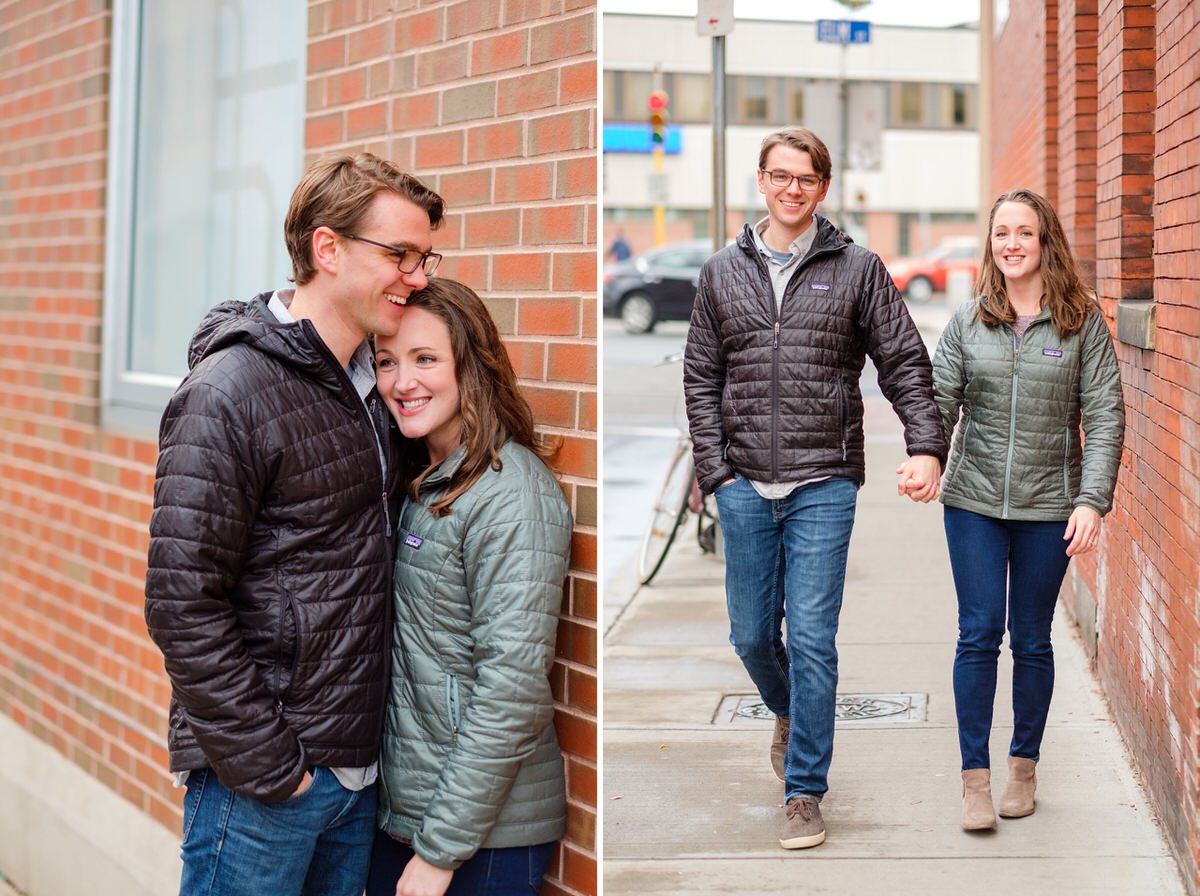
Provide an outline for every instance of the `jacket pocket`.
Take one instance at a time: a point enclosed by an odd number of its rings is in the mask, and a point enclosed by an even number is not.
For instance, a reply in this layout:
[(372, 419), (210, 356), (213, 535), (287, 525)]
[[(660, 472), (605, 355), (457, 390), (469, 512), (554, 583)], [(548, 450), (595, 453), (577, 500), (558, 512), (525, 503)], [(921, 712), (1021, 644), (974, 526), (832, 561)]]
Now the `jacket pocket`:
[(835, 382), (836, 390), (838, 433), (843, 461), (847, 461), (847, 429), (849, 413), (845, 382), (839, 377)]
[(1063, 437), (1063, 464), (1062, 468), (1063, 476), (1063, 484), (1064, 494), (1068, 502), (1073, 501), (1075, 497), (1072, 493), (1070, 481), (1071, 453), (1071, 434), (1069, 430), (1064, 430)]
[(273, 692), (278, 704), (281, 708), (284, 695), (289, 690), (294, 679), (294, 673), (300, 649), (300, 634), (295, 606), (290, 591), (283, 589), (281, 596), (274, 675), (275, 682)]
[(456, 744), (460, 725), (460, 697), (458, 680), (453, 674), (447, 673), (446, 678), (446, 703), (447, 717), (451, 734), (451, 745)]

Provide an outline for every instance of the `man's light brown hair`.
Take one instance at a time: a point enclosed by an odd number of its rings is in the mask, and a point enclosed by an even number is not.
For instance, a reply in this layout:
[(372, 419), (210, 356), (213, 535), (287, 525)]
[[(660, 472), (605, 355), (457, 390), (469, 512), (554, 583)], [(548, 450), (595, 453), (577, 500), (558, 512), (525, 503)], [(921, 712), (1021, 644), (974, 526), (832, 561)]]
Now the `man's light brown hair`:
[(768, 155), (771, 149), (779, 145), (785, 145), (797, 150), (808, 153), (814, 170), (823, 180), (831, 180), (832, 162), (828, 147), (810, 130), (803, 127), (791, 127), (769, 134), (763, 141), (761, 145), (758, 165), (760, 169), (765, 169)]
[(310, 167), (293, 192), (285, 222), (285, 239), (292, 262), (292, 280), (298, 285), (308, 284), (316, 274), (312, 253), (312, 236), (319, 227), (325, 226), (340, 234), (354, 235), (362, 224), (372, 200), (380, 192), (392, 192), (412, 202), (427, 212), (432, 229), (440, 226), (444, 212), (444, 203), (441, 197), (412, 175), (401, 171), (389, 162), (369, 153), (320, 159)]

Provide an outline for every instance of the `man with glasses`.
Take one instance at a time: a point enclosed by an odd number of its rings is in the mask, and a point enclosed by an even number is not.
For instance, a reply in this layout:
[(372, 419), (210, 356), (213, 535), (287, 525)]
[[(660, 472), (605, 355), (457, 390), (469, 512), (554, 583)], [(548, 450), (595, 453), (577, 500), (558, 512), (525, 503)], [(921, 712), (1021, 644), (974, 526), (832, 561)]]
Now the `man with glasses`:
[(936, 497), (947, 447), (932, 389), (931, 365), (924, 344), (882, 262), (815, 212), (829, 189), (832, 159), (824, 143), (806, 128), (789, 128), (769, 135), (761, 145), (757, 178), (768, 214), (704, 263), (685, 350), (684, 384), (698, 479), (703, 491), (715, 493), (725, 542), (727, 602), (733, 645), (776, 723), (770, 750), (771, 767), (784, 786), (786, 812), (779, 844), (790, 849), (816, 846), (826, 839), (820, 808), (832, 755), (837, 681), (836, 637), (857, 493), (865, 478), (863, 403), (859, 382), (867, 355), (878, 369), (880, 387), (902, 421), (909, 458), (899, 468), (899, 492), (922, 502)]
[(368, 153), (319, 162), (306, 173), (292, 196), (284, 228), (296, 286), (216, 306), (202, 322), (189, 347), (189, 373), (170, 401), (161, 422), (146, 590), (146, 618), (150, 634), (163, 652), (172, 687), (168, 740), (171, 771), (185, 784), (182, 893), (356, 895), (362, 893), (374, 833), (376, 764), (388, 676), (393, 532), (402, 487), (390, 416), (376, 392), (368, 335), (396, 333), (409, 294), (423, 287), (440, 262), (430, 243), (443, 214), (443, 200), (416, 179)]

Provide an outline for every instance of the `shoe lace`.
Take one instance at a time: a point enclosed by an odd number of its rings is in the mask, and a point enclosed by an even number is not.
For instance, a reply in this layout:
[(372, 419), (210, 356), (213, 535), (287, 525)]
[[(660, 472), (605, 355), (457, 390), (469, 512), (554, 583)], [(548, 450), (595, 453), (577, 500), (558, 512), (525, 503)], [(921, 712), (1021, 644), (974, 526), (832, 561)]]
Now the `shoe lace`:
[(791, 819), (798, 813), (803, 821), (808, 821), (812, 820), (815, 814), (815, 801), (798, 797), (792, 799), (788, 804), (786, 810), (787, 819)]

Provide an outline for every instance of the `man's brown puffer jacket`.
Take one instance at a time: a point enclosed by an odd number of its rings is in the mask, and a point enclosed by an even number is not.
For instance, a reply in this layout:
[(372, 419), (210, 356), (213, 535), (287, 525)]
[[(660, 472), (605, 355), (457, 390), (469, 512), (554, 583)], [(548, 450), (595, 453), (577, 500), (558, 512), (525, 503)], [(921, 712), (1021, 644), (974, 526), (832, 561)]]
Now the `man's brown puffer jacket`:
[(903, 422), (908, 455), (929, 454), (944, 463), (948, 448), (934, 401), (930, 357), (898, 291), (877, 255), (854, 243), (820, 215), (815, 218), (818, 231), (811, 249), (792, 273), (778, 314), (769, 274), (748, 225), (734, 243), (717, 252), (702, 268), (685, 352), (684, 385), (699, 482), (706, 493), (737, 472), (756, 482), (788, 482), (835, 476), (865, 481), (863, 404), (859, 381), (868, 355), (878, 370), (880, 388)]
[[(267, 307), (268, 293), (248, 302), (228, 302), (212, 310), (194, 336), (190, 352), (191, 372), (171, 399), (162, 419), (146, 587), (146, 617), (150, 635), (162, 650), (173, 687), (168, 738), (172, 771), (211, 767), (225, 786), (269, 803), (289, 797), (310, 766), (365, 767), (377, 759), (387, 681), (395, 502), (384, 483), (375, 426), (344, 370), (308, 321), (281, 325)], [(378, 421), (387, 419), (381, 400), (373, 399)]]

